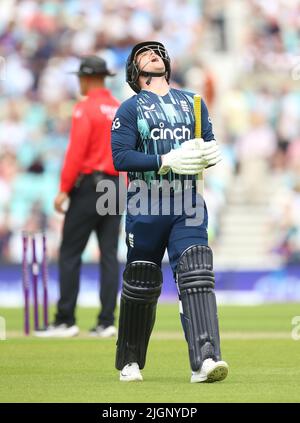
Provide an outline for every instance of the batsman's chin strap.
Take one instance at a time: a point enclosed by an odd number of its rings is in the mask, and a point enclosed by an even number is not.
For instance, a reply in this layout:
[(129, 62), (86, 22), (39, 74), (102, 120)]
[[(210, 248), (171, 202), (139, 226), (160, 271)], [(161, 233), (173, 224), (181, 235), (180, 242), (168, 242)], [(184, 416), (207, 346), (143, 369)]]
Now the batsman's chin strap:
[(147, 85), (150, 85), (152, 77), (161, 77), (165, 75), (166, 73), (165, 71), (163, 72), (158, 73), (150, 72), (141, 71), (139, 75), (141, 76), (148, 77), (147, 81), (146, 82)]

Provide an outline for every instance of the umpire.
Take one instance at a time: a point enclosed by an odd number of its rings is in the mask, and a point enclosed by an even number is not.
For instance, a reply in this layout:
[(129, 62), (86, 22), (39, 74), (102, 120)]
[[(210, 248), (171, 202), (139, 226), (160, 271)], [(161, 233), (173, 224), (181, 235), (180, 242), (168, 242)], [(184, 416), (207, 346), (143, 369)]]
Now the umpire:
[[(81, 257), (91, 233), (95, 230), (101, 252), (101, 273), (100, 296), (101, 310), (98, 316), (96, 326), (91, 330), (91, 334), (102, 337), (116, 336), (116, 329), (114, 325), (114, 315), (118, 290), (119, 276), (119, 269), (117, 254), (120, 220), (120, 214), (101, 216), (97, 214), (96, 207), (97, 198), (96, 185), (99, 180), (109, 179), (115, 182), (117, 191), (119, 187), (119, 173), (114, 169), (111, 150), (111, 138), (110, 134), (112, 122), (119, 103), (105, 86), (105, 77), (115, 75), (107, 69), (106, 63), (102, 58), (94, 56), (83, 57), (78, 72), (72, 72), (78, 74), (80, 85), (80, 90), (85, 99), (76, 104), (73, 113), (70, 139), (61, 173), (60, 190), (55, 199), (55, 208), (57, 212), (65, 214), (62, 238), (59, 254), (59, 272), (60, 294), (54, 323), (44, 332), (43, 336), (70, 337), (77, 335), (79, 331), (75, 318), (75, 310), (79, 289)], [(69, 204), (66, 212), (67, 202)]]

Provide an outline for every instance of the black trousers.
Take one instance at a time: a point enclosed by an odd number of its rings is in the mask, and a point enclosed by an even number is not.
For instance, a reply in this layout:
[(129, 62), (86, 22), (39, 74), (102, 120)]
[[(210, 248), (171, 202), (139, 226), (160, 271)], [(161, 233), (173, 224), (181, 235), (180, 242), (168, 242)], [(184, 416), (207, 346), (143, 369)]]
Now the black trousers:
[[(95, 179), (93, 175), (85, 175), (78, 188), (73, 189), (70, 195), (70, 205), (65, 217), (62, 236), (62, 240), (59, 253), (59, 271), (60, 297), (57, 306), (57, 312), (55, 319), (55, 324), (65, 323), (69, 325), (76, 324), (75, 311), (77, 299), (79, 291), (80, 279), (81, 257), (91, 233), (95, 230), (101, 252), (100, 267), (101, 276), (100, 291), (100, 302), (101, 306), (98, 318), (98, 324), (108, 326), (114, 324), (114, 315), (119, 285), (119, 265), (117, 257), (117, 252), (121, 215), (110, 215), (100, 216), (96, 210), (96, 202), (100, 195), (96, 191)], [(118, 178), (111, 178), (118, 185)]]

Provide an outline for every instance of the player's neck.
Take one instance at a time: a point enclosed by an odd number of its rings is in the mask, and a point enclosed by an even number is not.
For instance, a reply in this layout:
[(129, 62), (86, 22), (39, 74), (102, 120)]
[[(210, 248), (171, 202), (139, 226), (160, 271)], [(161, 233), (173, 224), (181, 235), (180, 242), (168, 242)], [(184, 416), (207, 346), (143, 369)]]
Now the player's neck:
[(142, 90), (144, 90), (152, 92), (158, 95), (162, 96), (166, 95), (169, 91), (170, 87), (166, 80), (164, 76), (162, 77), (152, 77), (148, 86), (146, 82), (148, 79), (148, 77), (140, 77), (140, 86)]
[(88, 91), (94, 90), (97, 89), (101, 89), (105, 88), (105, 87), (104, 83), (100, 83), (102, 82), (98, 83), (90, 84), (88, 86)]

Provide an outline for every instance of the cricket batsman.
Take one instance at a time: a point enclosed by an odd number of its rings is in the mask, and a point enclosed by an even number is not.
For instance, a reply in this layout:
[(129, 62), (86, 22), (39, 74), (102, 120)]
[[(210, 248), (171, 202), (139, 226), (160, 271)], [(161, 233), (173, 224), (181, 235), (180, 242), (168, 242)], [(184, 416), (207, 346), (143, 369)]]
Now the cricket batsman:
[[(214, 289), (213, 254), (208, 244), (207, 227), (207, 211), (205, 203), (197, 188), (197, 179), (205, 168), (213, 166), (221, 160), (220, 151), (212, 131), (212, 126), (205, 103), (201, 99), (201, 111), (199, 117), (194, 109), (194, 93), (171, 88), (169, 84), (171, 69), (170, 59), (164, 44), (154, 41), (147, 41), (135, 45), (126, 62), (126, 81), (136, 94), (121, 104), (115, 116), (112, 127), (112, 149), (115, 168), (119, 171), (127, 171), (129, 180), (126, 221), (127, 263), (123, 276), (116, 358), (116, 367), (120, 372), (120, 381), (143, 381), (141, 371), (145, 365), (147, 348), (155, 320), (156, 308), (162, 285), (161, 264), (166, 248), (178, 290), (181, 321), (188, 346), (191, 371), (191, 383), (221, 381), (227, 377), (228, 365), (221, 357), (217, 308)], [(185, 209), (179, 214), (175, 212), (175, 206), (171, 204), (169, 214), (162, 213), (163, 191), (158, 198), (158, 213), (150, 210), (149, 201), (146, 212), (136, 214), (130, 205), (134, 192), (134, 188), (145, 183), (149, 191), (140, 195), (140, 200), (151, 200), (153, 183), (163, 186), (164, 181), (177, 183), (169, 192), (171, 201), (178, 197), (179, 185), (182, 192), (189, 191), (196, 211), (201, 211), (203, 216), (196, 225), (187, 224), (187, 218), (191, 216)], [(195, 122), (201, 122), (201, 137), (195, 138)]]

